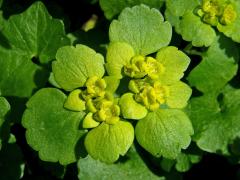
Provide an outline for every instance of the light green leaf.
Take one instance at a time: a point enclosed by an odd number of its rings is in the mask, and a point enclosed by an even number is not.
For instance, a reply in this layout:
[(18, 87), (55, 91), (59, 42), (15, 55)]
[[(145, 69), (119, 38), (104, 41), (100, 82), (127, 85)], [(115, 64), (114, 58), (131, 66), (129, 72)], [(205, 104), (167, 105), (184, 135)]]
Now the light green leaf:
[(142, 147), (155, 156), (159, 157), (160, 156), (171, 159), (175, 159), (181, 151), (181, 149), (186, 149), (190, 143), (192, 137), (190, 137), (193, 133), (193, 129), (190, 121), (184, 112), (180, 110), (174, 109), (158, 109), (157, 111), (151, 112), (143, 119), (138, 122), (135, 131), (137, 140)]
[(195, 9), (200, 5), (200, 1), (198, 0), (167, 0), (166, 3), (166, 12), (165, 10), (166, 19), (174, 26), (177, 33), (181, 34), (183, 39), (187, 41), (191, 41), (193, 45), (198, 47), (211, 45), (216, 35), (216, 34), (213, 28), (209, 25), (202, 22), (200, 17), (194, 14)]
[(163, 4), (163, 0), (127, 0), (129, 1), (121, 0), (100, 0), (100, 5), (102, 9), (103, 10), (105, 15), (108, 19), (112, 19), (115, 15), (119, 14), (124, 8), (129, 7), (130, 7), (141, 4), (145, 4), (151, 7), (159, 9), (162, 5)]
[(117, 77), (113, 76), (104, 76), (104, 78), (103, 78), (105, 81), (107, 85), (106, 89), (105, 90), (109, 92), (114, 93), (117, 89), (120, 83), (120, 81)]
[(82, 126), (84, 128), (93, 128), (97, 127), (100, 123), (100, 122), (94, 120), (93, 115), (93, 113), (89, 112), (85, 117), (83, 121)]
[(165, 16), (167, 20), (168, 21), (170, 22), (172, 26), (174, 26), (176, 32), (180, 34), (181, 32), (179, 27), (180, 25), (181, 19), (184, 14), (188, 12), (192, 12), (199, 4), (199, 0), (166, 0), (166, 5)]
[(134, 130), (132, 126), (129, 122), (121, 121), (113, 125), (110, 125), (103, 122), (102, 124), (88, 132), (88, 133), (85, 139), (85, 146), (88, 153), (95, 159), (102, 161), (102, 162), (111, 163), (115, 162), (119, 157), (119, 155), (125, 155), (128, 150), (132, 144), (133, 143), (134, 135)]
[(61, 48), (57, 51), (56, 58), (57, 60), (53, 62), (52, 66), (55, 79), (58, 84), (64, 89), (68, 91), (72, 91), (76, 88), (84, 86), (85, 83), (88, 78), (93, 76), (97, 76), (101, 78), (104, 74), (105, 70), (104, 69), (104, 59), (102, 55), (97, 53), (92, 49), (84, 45), (76, 45), (76, 47), (72, 46), (66, 46)]
[(194, 139), (199, 147), (200, 148), (205, 151), (215, 153), (229, 154), (229, 149), (228, 145), (233, 142), (234, 138), (240, 137), (240, 113), (239, 109), (240, 105), (240, 90), (232, 88), (226, 87), (220, 96), (218, 93), (207, 93), (203, 96), (194, 98), (192, 98), (189, 104), (187, 111), (192, 122), (195, 132)]
[(80, 159), (78, 162), (79, 173), (78, 176), (79, 179), (85, 179), (92, 180), (99, 179), (110, 180), (114, 179), (135, 180), (142, 180), (149, 179), (153, 180), (162, 179), (166, 179), (163, 177), (159, 177), (151, 172), (150, 170), (134, 148), (131, 148), (125, 156), (126, 162), (125, 160), (117, 162), (118, 163), (112, 164), (106, 164), (99, 161), (95, 160), (89, 156), (83, 159)]
[(168, 22), (164, 21), (163, 17), (159, 11), (155, 9), (151, 9), (144, 5), (139, 5), (132, 8), (125, 8), (119, 16), (119, 20), (115, 20), (111, 23), (109, 32), (110, 42), (125, 42), (131, 45), (135, 51), (136, 54), (141, 55), (147, 55), (155, 52), (161, 48), (166, 46), (170, 43), (172, 32), (171, 26)]
[(166, 6), (169, 11), (175, 16), (180, 16), (180, 17), (184, 15), (185, 13), (190, 12), (196, 7), (200, 4), (199, 0), (166, 0)]
[(105, 64), (106, 68), (107, 71), (110, 76), (114, 76), (120, 79), (121, 77), (122, 79), (122, 70), (123, 66), (128, 64), (129, 63), (131, 59), (135, 54), (133, 49), (129, 44), (120, 42), (113, 42), (108, 46), (106, 58), (107, 63)]
[(176, 48), (177, 47), (170, 46), (169, 47), (163, 48), (157, 53), (157, 57), (156, 58), (159, 62), (163, 64), (165, 70), (164, 71), (160, 78), (160, 81), (164, 84), (170, 85), (180, 80), (184, 75), (184, 73), (183, 73), (187, 68), (190, 62), (190, 58), (185, 54), (181, 51)]
[(23, 155), (20, 148), (19, 147), (16, 143), (8, 143), (6, 144), (5, 144), (0, 152), (0, 174), (1, 180), (18, 180), (22, 178), (24, 171), (24, 166)]
[(202, 54), (202, 60), (200, 64), (192, 70), (188, 77), (188, 80), (191, 85), (195, 87), (202, 92), (208, 92), (217, 91), (224, 87), (225, 84), (234, 77), (237, 72), (238, 65), (236, 63), (239, 59), (239, 52), (236, 45), (229, 39), (221, 35), (220, 34), (206, 52)]
[(228, 37), (232, 38), (233, 41), (240, 43), (240, 1), (236, 0), (232, 0), (232, 3), (234, 3), (236, 8), (236, 12), (237, 16), (235, 21), (232, 23), (228, 25), (223, 25), (219, 23), (217, 26), (217, 29), (221, 32)]
[(167, 99), (167, 105), (171, 108), (179, 108), (179, 109), (183, 108), (187, 106), (187, 103), (191, 95), (192, 91), (190, 87), (186, 84), (180, 81), (176, 83), (175, 83), (170, 86), (169, 87), (169, 97)]
[(185, 13), (179, 25), (180, 30), (180, 34), (181, 34), (183, 39), (187, 41), (191, 41), (193, 46), (199, 47), (204, 46), (210, 46), (213, 42), (216, 36), (216, 34), (214, 30), (210, 25), (206, 24), (197, 16), (191, 12)]
[(8, 102), (4, 97), (0, 97), (0, 151), (1, 149), (2, 143), (3, 133), (5, 133), (5, 129), (2, 128), (6, 128), (3, 125), (5, 121), (5, 116), (6, 116), (10, 109), (10, 104)]
[(64, 28), (62, 21), (54, 19), (50, 16), (42, 2), (36, 2), (31, 7), (21, 14), (11, 16), (8, 20), (3, 22), (2, 35), (0, 39), (4, 45), (0, 47), (0, 70), (1, 74), (0, 79), (0, 90), (4, 96), (10, 96), (29, 97), (35, 89), (44, 86), (47, 81), (48, 76), (49, 76), (47, 71), (30, 60), (34, 58), (38, 61), (43, 64), (47, 63), (54, 59), (57, 49), (62, 46), (70, 43), (65, 35)]
[(126, 93), (122, 95), (119, 101), (119, 105), (121, 109), (122, 116), (126, 119), (133, 119), (138, 120), (143, 118), (147, 115), (148, 111), (144, 106), (140, 104), (135, 101), (133, 95), (135, 94), (130, 93)]
[(77, 90), (74, 90), (71, 92), (69, 94), (67, 98), (67, 99), (64, 104), (64, 108), (69, 109), (67, 110), (78, 111), (82, 111), (86, 109), (85, 106), (85, 101), (80, 98), (81, 90), (79, 89), (75, 89)]
[[(84, 115), (84, 112), (77, 112), (69, 111), (63, 108), (63, 105), (67, 97), (59, 90), (52, 88), (46, 88), (39, 91), (31, 97), (27, 104), (27, 108), (24, 113), (22, 121), (23, 126), (27, 129), (26, 134), (27, 142), (34, 150), (39, 151), (40, 160), (41, 159), (45, 161), (55, 162), (59, 161), (60, 164), (65, 165), (76, 161), (76, 154), (75, 149), (80, 138), (85, 132), (79, 129), (79, 124)], [(81, 152), (81, 149), (77, 149), (78, 152)]]
[(51, 85), (55, 87), (60, 89), (61, 88), (57, 83), (54, 77), (54, 74), (51, 72), (48, 80)]

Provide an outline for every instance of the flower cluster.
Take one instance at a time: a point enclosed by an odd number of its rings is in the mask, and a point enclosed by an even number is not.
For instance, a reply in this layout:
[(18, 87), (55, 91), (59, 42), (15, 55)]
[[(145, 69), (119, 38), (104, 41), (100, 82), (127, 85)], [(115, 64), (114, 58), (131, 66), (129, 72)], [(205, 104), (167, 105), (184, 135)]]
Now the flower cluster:
[(109, 124), (115, 124), (119, 121), (120, 109), (118, 105), (114, 102), (114, 99), (112, 94), (106, 91), (107, 84), (103, 78), (100, 78), (96, 76), (91, 76), (93, 77), (88, 78), (85, 84), (86, 89), (84, 90), (77, 89), (72, 91), (69, 95), (64, 105), (65, 108), (71, 110), (80, 111), (85, 110), (87, 113), (83, 121), (83, 128), (92, 128), (97, 127), (100, 123), (101, 122), (105, 122)]
[(223, 25), (228, 25), (234, 22), (237, 16), (237, 14), (233, 5), (233, 4), (225, 0), (203, 0), (202, 3), (201, 7), (199, 8), (197, 14), (201, 17), (204, 22), (209, 24), (213, 26), (217, 26), (219, 22), (220, 23)]

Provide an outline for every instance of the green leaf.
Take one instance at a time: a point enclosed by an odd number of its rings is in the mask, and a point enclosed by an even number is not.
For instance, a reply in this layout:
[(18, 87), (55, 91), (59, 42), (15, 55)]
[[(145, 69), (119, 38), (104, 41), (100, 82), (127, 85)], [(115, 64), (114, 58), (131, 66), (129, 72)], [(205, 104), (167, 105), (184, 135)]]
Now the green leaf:
[(167, 20), (168, 21), (170, 22), (172, 26), (174, 26), (176, 32), (180, 34), (181, 33), (180, 29), (180, 25), (181, 19), (184, 14), (188, 12), (192, 12), (196, 6), (197, 7), (199, 5), (199, 1), (197, 0), (166, 0), (166, 5), (165, 16)]
[(176, 48), (177, 47), (170, 46), (169, 47), (163, 48), (157, 53), (157, 55), (156, 59), (161, 63), (162, 63), (165, 69), (164, 73), (161, 75), (160, 80), (163, 84), (171, 85), (172, 84), (180, 80), (184, 75), (184, 73), (183, 73), (187, 68), (190, 62), (190, 58), (185, 54), (181, 51)]
[(195, 132), (194, 139), (199, 147), (200, 148), (205, 151), (215, 153), (229, 154), (228, 149), (228, 144), (232, 143), (235, 138), (240, 137), (240, 113), (239, 109), (240, 105), (240, 90), (232, 88), (226, 87), (220, 95), (217, 93), (207, 93), (203, 96), (194, 98), (192, 98), (189, 104), (187, 111), (192, 122)]
[(240, 2), (237, 0), (232, 0), (231, 2), (235, 4), (236, 8), (236, 11), (237, 15), (236, 20), (232, 23), (228, 25), (223, 25), (219, 23), (217, 26), (217, 29), (221, 32), (228, 37), (232, 38), (233, 41), (240, 43), (240, 15), (239, 17), (240, 11)]
[(122, 70), (123, 66), (128, 64), (129, 63), (131, 59), (135, 54), (133, 49), (129, 44), (120, 42), (114, 42), (109, 44), (107, 51), (106, 60), (107, 62), (105, 66), (107, 71), (110, 76), (114, 76), (120, 79), (121, 77), (122, 79)]
[(175, 166), (177, 170), (177, 171), (182, 172), (186, 172), (191, 168), (192, 164), (196, 164), (197, 163), (201, 160), (201, 156), (197, 155), (184, 153), (180, 153), (176, 160), (176, 164)]
[(160, 164), (161, 168), (168, 172), (172, 172), (172, 169), (175, 165), (175, 169), (179, 172), (185, 172), (189, 171), (192, 166), (200, 161), (201, 161), (204, 151), (200, 150), (196, 145), (195, 143), (191, 143), (187, 149), (182, 151), (177, 157), (175, 160), (164, 158), (160, 158)]
[(1, 180), (17, 180), (21, 179), (23, 175), (24, 167), (23, 155), (20, 148), (19, 148), (17, 144), (13, 143), (9, 143), (5, 145), (0, 152), (0, 174)]
[(172, 32), (171, 26), (168, 22), (164, 21), (162, 14), (158, 10), (154, 9), (150, 9), (150, 8), (144, 5), (139, 5), (132, 8), (125, 8), (119, 16), (119, 20), (115, 20), (111, 23), (109, 32), (110, 42), (125, 42), (131, 45), (135, 51), (136, 54), (141, 55), (147, 55), (155, 52), (161, 48), (166, 46), (170, 43)]
[(13, 51), (9, 51), (1, 52), (1, 48), (0, 51), (0, 56), (5, 58), (1, 60), (0, 61), (0, 73), (1, 71), (0, 80), (0, 92), (1, 90), (3, 96), (10, 96), (27, 97), (31, 95), (35, 89), (39, 88), (45, 85), (45, 82), (46, 84), (48, 77), (48, 71), (39, 66), (31, 62), (30, 58), (24, 55), (18, 54), (18, 51), (14, 52)]
[(21, 14), (12, 16), (6, 23), (4, 27), (3, 33), (6, 37), (11, 47), (15, 50), (19, 51), (19, 53), (24, 54), (31, 58), (34, 57), (38, 57), (41, 63), (47, 63), (55, 58), (55, 54), (58, 48), (64, 45), (69, 44), (69, 40), (66, 38), (64, 28), (63, 22), (61, 20), (53, 19), (50, 15), (42, 2), (35, 2), (31, 7)]
[(104, 68), (104, 59), (102, 55), (97, 53), (92, 49), (84, 45), (76, 45), (76, 47), (72, 46), (66, 46), (61, 48), (57, 51), (56, 58), (57, 60), (53, 62), (52, 66), (55, 79), (58, 84), (64, 89), (68, 91), (72, 91), (76, 88), (84, 86), (85, 83), (88, 78), (94, 76), (102, 77), (103, 76), (105, 71)]
[(217, 91), (224, 87), (225, 84), (234, 77), (237, 72), (238, 66), (236, 62), (239, 60), (239, 53), (236, 45), (229, 39), (221, 35), (217, 37), (213, 43), (206, 52), (202, 54), (202, 60), (200, 64), (192, 70), (188, 77), (188, 80), (191, 85), (195, 87), (202, 92), (208, 92)]
[(85, 146), (88, 153), (95, 159), (102, 161), (102, 162), (111, 163), (115, 162), (119, 157), (119, 155), (125, 155), (128, 150), (132, 144), (133, 143), (134, 135), (134, 130), (132, 126), (129, 122), (121, 121), (113, 125), (110, 125), (103, 122), (102, 124), (88, 132), (88, 133), (85, 139)]
[(60, 89), (61, 88), (57, 83), (54, 77), (54, 74), (51, 72), (48, 80), (51, 85), (55, 87)]
[(124, 93), (126, 94), (122, 95), (119, 101), (119, 105), (121, 109), (122, 116), (126, 119), (133, 119), (138, 120), (143, 118), (147, 115), (148, 111), (144, 106), (136, 102), (133, 97), (135, 95), (131, 93)]
[(175, 16), (180, 16), (180, 17), (184, 15), (185, 13), (190, 12), (196, 7), (200, 4), (199, 1), (200, 0), (166, 0), (166, 6), (169, 11)]
[(69, 44), (69, 41), (65, 35), (64, 28), (62, 21), (54, 19), (50, 16), (42, 2), (36, 2), (31, 7), (21, 14), (11, 16), (8, 21), (4, 21), (3, 25), (1, 40), (4, 45), (0, 47), (0, 68), (1, 75), (0, 78), (0, 90), (4, 96), (13, 96), (26, 97), (30, 96), (35, 89), (44, 86), (47, 81), (48, 76), (47, 70), (35, 64), (30, 60), (33, 58), (38, 59), (40, 63), (44, 64), (49, 62), (54, 59), (57, 49), (62, 46)]
[(110, 180), (114, 179), (135, 180), (142, 180), (149, 179), (153, 180), (158, 179), (166, 179), (163, 177), (159, 177), (154, 174), (150, 171), (145, 163), (133, 147), (128, 152), (124, 157), (123, 161), (118, 161), (117, 163), (113, 164), (106, 164), (94, 159), (89, 156), (83, 159), (80, 159), (78, 162), (79, 173), (78, 176), (79, 179), (85, 179), (92, 180), (99, 179)]
[(67, 110), (78, 111), (82, 111), (86, 109), (85, 106), (85, 101), (80, 98), (81, 90), (79, 89), (75, 89), (77, 90), (74, 90), (71, 92), (69, 94), (67, 98), (67, 99), (64, 104), (64, 108), (69, 109)]
[(198, 47), (205, 46), (209, 46), (213, 42), (216, 35), (215, 31), (214, 30), (210, 25), (206, 24), (201, 21), (201, 18), (194, 14), (195, 8), (196, 8), (200, 5), (200, 1), (196, 0), (167, 0), (166, 3), (166, 7), (167, 7), (165, 12), (166, 18), (175, 28), (176, 32), (182, 35), (182, 38), (187, 41), (191, 41), (193, 45)]
[[(67, 97), (59, 90), (52, 88), (46, 88), (39, 91), (31, 97), (27, 104), (27, 108), (24, 113), (22, 121), (23, 126), (27, 129), (26, 134), (27, 142), (34, 150), (39, 151), (39, 158), (45, 161), (55, 162), (59, 161), (60, 164), (65, 165), (76, 161), (76, 154), (75, 149), (80, 138), (85, 132), (79, 129), (79, 124), (84, 115), (84, 112), (77, 112), (69, 111), (63, 108), (63, 105)], [(77, 149), (78, 152), (81, 152), (81, 149)]]
[(142, 147), (155, 156), (159, 157), (160, 156), (171, 159), (175, 159), (181, 151), (181, 149), (186, 149), (190, 143), (192, 137), (190, 137), (193, 133), (192, 125), (185, 113), (180, 110), (174, 109), (158, 109), (157, 111), (151, 112), (143, 119), (138, 122), (135, 131), (137, 140)]
[(105, 90), (109, 92), (114, 93), (117, 89), (120, 83), (120, 81), (117, 77), (113, 76), (104, 76), (104, 78), (103, 78), (105, 81), (107, 85), (106, 89)]
[(176, 170), (179, 172), (187, 172), (192, 166), (192, 165), (197, 163), (201, 160), (201, 156), (199, 155), (192, 154), (181, 152), (176, 159), (177, 160), (174, 160), (163, 158), (160, 163), (161, 166), (165, 171), (170, 172), (173, 166), (175, 165)]
[(2, 138), (2, 132), (3, 134), (5, 129), (2, 128), (5, 128), (3, 125), (5, 121), (5, 117), (8, 112), (9, 112), (10, 108), (10, 106), (8, 102), (4, 97), (0, 97), (0, 149), (1, 151), (2, 141), (3, 136)]
[(191, 95), (192, 91), (190, 87), (186, 84), (180, 81), (176, 83), (169, 86), (169, 97), (167, 99), (167, 105), (171, 108), (175, 108), (179, 109), (183, 108), (187, 106), (187, 103)]
[(187, 41), (191, 41), (193, 46), (199, 47), (204, 46), (210, 46), (214, 40), (216, 36), (216, 34), (214, 30), (210, 25), (206, 24), (197, 16), (191, 12), (185, 13), (179, 25), (180, 30), (180, 34), (181, 34), (183, 39)]
[(130, 7), (141, 4), (145, 4), (151, 7), (159, 9), (162, 5), (163, 4), (163, 0), (127, 0), (129, 1), (121, 0), (99, 0), (102, 11), (103, 9), (105, 16), (108, 18), (106, 19), (111, 19), (116, 15), (120, 13), (124, 8), (129, 7)]

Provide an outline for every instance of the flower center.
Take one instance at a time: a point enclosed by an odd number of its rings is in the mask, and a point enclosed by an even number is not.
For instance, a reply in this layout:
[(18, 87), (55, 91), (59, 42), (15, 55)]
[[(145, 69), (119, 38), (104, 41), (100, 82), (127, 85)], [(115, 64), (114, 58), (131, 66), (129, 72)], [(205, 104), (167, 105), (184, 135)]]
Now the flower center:
[(152, 79), (158, 79), (160, 75), (164, 72), (164, 66), (155, 59), (151, 57), (146, 57), (139, 55), (135, 56), (130, 60), (130, 63), (124, 66), (124, 74), (130, 77), (135, 78), (142, 78), (146, 76), (150, 77)]
[(202, 4), (198, 11), (198, 15), (201, 17), (204, 22), (209, 24), (213, 26), (217, 26), (219, 22), (220, 23), (223, 25), (228, 25), (234, 22), (237, 16), (237, 14), (234, 7), (232, 3), (231, 3), (226, 0), (203, 0), (202, 3)]

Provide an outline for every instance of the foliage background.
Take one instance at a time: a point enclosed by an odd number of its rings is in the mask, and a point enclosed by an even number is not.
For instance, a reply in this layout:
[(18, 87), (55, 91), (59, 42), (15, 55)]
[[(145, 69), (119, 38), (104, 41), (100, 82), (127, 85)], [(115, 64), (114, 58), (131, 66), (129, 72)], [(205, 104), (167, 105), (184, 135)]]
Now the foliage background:
[[(103, 44), (109, 42), (108, 35), (109, 22), (105, 17), (98, 3), (94, 3), (94, 1), (88, 0), (75, 1), (53, 0), (49, 1), (47, 0), (43, 0), (43, 2), (52, 16), (64, 20), (66, 31), (68, 33), (78, 31), (80, 30), (85, 22), (90, 19), (93, 14), (97, 15), (98, 19), (97, 29), (97, 33), (101, 33), (101, 37), (93, 31), (86, 33), (81, 32), (77, 34), (77, 42), (88, 45), (98, 51), (105, 53), (104, 47), (95, 46), (98, 44)], [(37, 153), (32, 150), (28, 145), (25, 138), (25, 130), (19, 123), (15, 123), (11, 128), (11, 133), (15, 135), (17, 144), (22, 152), (22, 159), (26, 165), (24, 173), (23, 179), (59, 179), (65, 170), (65, 174), (64, 179), (78, 179), (78, 172), (76, 162), (67, 166), (66, 170), (61, 166), (56, 163), (49, 163), (41, 161), (38, 157)], [(189, 171), (184, 173), (180, 173), (174, 170), (165, 175), (170, 179), (209, 179), (213, 177), (221, 179), (240, 179), (240, 165), (234, 162), (237, 160), (234, 158), (227, 158), (216, 154), (204, 153), (200, 163), (193, 165)], [(5, 0), (2, 4), (2, 8), (4, 18), (8, 19), (11, 15), (20, 13), (27, 9), (35, 0)], [(15, 119), (21, 119), (22, 113), (25, 108), (22, 104), (26, 104), (27, 98), (7, 97), (7, 99), (10, 103), (11, 107), (16, 110), (9, 115), (10, 118), (15, 117)], [(151, 170), (157, 174), (159, 174), (159, 167), (156, 166), (148, 153), (141, 148), (137, 147), (145, 162)], [(175, 33), (174, 32), (172, 44), (176, 45), (180, 50), (186, 47), (188, 43), (182, 40), (180, 36)], [(190, 65), (189, 72), (199, 63), (199, 57), (195, 55), (190, 55), (191, 59), (194, 59)], [(0, 154), (1, 159), (7, 158), (3, 150)], [(32, 61), (38, 64), (38, 60), (33, 58)], [(12, 172), (13, 166), (10, 166), (8, 170)], [(200, 93), (196, 90), (193, 90), (195, 94)], [(240, 79), (235, 78), (232, 83)], [(46, 84), (46, 88), (52, 85)], [(0, 168), (0, 173), (4, 170)], [(14, 162), (17, 159), (12, 158)], [(0, 179), (4, 179), (4, 177), (0, 177)]]

